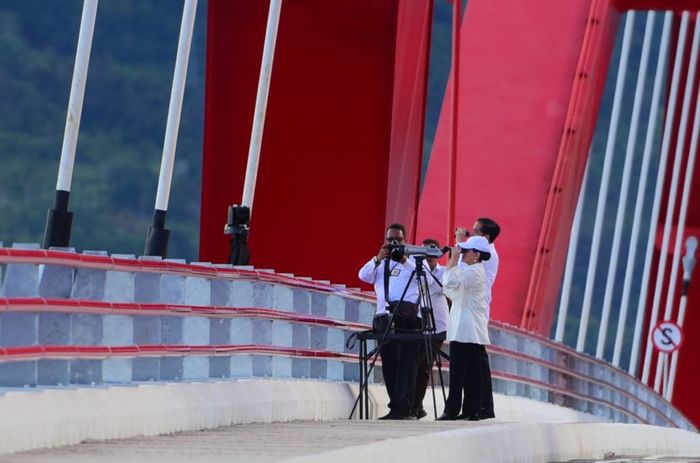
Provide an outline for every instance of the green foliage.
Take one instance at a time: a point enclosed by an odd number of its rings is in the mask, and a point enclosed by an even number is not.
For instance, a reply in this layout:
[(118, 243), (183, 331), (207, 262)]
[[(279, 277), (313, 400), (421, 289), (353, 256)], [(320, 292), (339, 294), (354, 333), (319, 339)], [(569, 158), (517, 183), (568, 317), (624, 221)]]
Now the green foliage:
[[(141, 254), (153, 211), (182, 11), (181, 3), (168, 0), (104, 0), (99, 3), (72, 184), (70, 209), (75, 214), (71, 244), (79, 250), (96, 249), (119, 253)], [(52, 206), (81, 17), (82, 1), (6, 0), (0, 4), (0, 190), (0, 238), (6, 245), (13, 242), (41, 242), (48, 208)], [(170, 257), (197, 259), (200, 194), (206, 2), (199, 2), (180, 128), (167, 225), (171, 230)]]

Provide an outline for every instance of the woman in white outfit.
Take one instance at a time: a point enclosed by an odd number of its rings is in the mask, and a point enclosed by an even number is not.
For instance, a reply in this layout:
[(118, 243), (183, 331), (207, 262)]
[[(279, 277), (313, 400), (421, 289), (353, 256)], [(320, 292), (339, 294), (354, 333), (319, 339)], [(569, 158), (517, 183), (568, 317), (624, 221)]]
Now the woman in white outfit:
[[(444, 412), (438, 420), (453, 420), (457, 419), (478, 420), (483, 386), (481, 381), (480, 358), (485, 352), (485, 345), (490, 344), (488, 329), (487, 303), (488, 283), (482, 262), (490, 258), (490, 246), (486, 238), (479, 236), (473, 236), (454, 247), (443, 281), (444, 294), (452, 300), (452, 304), (447, 329), (447, 340), (450, 344), (449, 393)], [(460, 254), (464, 264), (459, 266)], [(465, 396), (463, 403), (462, 398), (463, 392)]]

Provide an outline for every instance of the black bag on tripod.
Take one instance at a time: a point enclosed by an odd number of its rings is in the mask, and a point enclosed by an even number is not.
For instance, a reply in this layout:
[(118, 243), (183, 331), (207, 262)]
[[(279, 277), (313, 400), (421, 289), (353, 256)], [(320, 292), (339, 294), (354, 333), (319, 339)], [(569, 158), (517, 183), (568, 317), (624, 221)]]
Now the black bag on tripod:
[(387, 328), (392, 319), (391, 313), (397, 312), (393, 317), (394, 328), (401, 329), (421, 329), (421, 321), (417, 318), (418, 309), (418, 305), (410, 302), (401, 302), (395, 301), (388, 303), (388, 309), (389, 313), (374, 317), (372, 324), (374, 332), (382, 334), (387, 331)]
[(395, 312), (394, 320), (395, 328), (400, 329), (413, 329), (420, 328), (420, 323), (417, 316), (418, 314), (418, 304), (405, 301), (394, 301), (389, 303), (389, 311), (393, 313)]

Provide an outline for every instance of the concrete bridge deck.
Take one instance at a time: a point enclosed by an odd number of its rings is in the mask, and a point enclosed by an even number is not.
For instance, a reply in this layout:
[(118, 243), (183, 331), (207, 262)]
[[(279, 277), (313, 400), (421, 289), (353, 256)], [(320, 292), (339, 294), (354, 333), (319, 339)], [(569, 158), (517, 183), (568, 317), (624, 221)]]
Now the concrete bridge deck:
[[(335, 420), (330, 422), (306, 421), (238, 425), (197, 432), (184, 432), (161, 436), (135, 438), (107, 441), (91, 441), (71, 446), (0, 456), (0, 463), (13, 462), (19, 463), (116, 462), (221, 462), (242, 461), (256, 463), (291, 461), (321, 461), (337, 463), (347, 461), (424, 461), (568, 461), (606, 461), (627, 462), (660, 461), (671, 463), (700, 462), (700, 456), (653, 456), (628, 454), (624, 457), (598, 449), (592, 449), (594, 459), (554, 460), (550, 457), (566, 455), (566, 449), (556, 449), (562, 442), (557, 442), (558, 432), (550, 434), (549, 448), (543, 447), (537, 451), (538, 444), (530, 440), (535, 435), (518, 424), (492, 420), (485, 422), (442, 422), (426, 421), (400, 422)], [(599, 425), (593, 423), (558, 425), (563, 428), (577, 426), (579, 435), (585, 440), (587, 429)], [(512, 439), (513, 431), (527, 436), (531, 443), (521, 446), (522, 439)], [(530, 424), (530, 431), (538, 427)]]
[[(334, 382), (268, 379), (210, 382), (144, 384), (139, 386), (6, 391), (0, 398), (0, 462), (182, 462), (193, 463), (222, 461), (352, 463), (375, 461), (404, 463), (414, 461), (465, 462), (561, 462), (579, 459), (601, 459), (610, 454), (640, 456), (667, 455), (688, 455), (696, 459), (675, 461), (700, 461), (700, 435), (693, 431), (651, 425), (603, 422), (600, 418), (555, 405), (524, 398), (495, 394), (494, 399), (497, 419), (478, 422), (463, 422), (347, 420), (354, 398), (353, 385)], [(385, 414), (387, 398), (382, 385), (370, 385), (371, 416)], [(423, 403), (427, 410), (433, 410), (430, 394)], [(438, 412), (443, 410), (439, 399)]]

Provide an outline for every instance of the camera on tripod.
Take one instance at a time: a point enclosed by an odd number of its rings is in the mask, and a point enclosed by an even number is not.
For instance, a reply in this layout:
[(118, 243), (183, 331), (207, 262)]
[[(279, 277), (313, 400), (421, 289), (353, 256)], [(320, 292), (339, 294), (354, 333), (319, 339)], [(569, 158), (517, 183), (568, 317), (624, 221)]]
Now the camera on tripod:
[(245, 206), (236, 204), (228, 207), (227, 222), (224, 228), (224, 234), (227, 235), (239, 236), (247, 232), (249, 226), (250, 216), (250, 209)]
[(250, 207), (235, 204), (228, 207), (227, 222), (224, 228), (224, 234), (231, 236), (229, 263), (233, 265), (249, 265), (250, 253), (248, 246), (248, 240), (250, 217)]
[(401, 261), (404, 256), (412, 256), (432, 258), (440, 258), (445, 252), (449, 251), (449, 246), (446, 246), (441, 249), (435, 246), (421, 246), (406, 244), (402, 244), (397, 240), (393, 240), (387, 246), (389, 250), (391, 260), (396, 261)]

